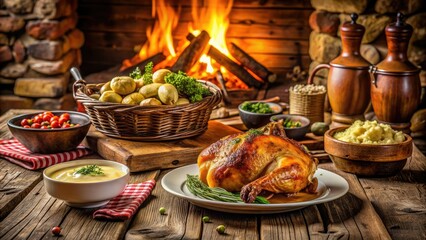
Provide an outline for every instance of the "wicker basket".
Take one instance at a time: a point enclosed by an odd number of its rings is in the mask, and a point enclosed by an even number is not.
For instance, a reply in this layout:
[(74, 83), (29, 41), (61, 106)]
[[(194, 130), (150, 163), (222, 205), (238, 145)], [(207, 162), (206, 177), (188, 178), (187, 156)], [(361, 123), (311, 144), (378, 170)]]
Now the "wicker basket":
[(83, 105), (90, 118), (92, 123), (97, 130), (108, 136), (118, 138), (137, 141), (159, 141), (172, 140), (186, 138), (202, 134), (207, 130), (208, 123), (212, 109), (222, 101), (222, 94), (219, 88), (215, 85), (209, 82), (198, 80), (209, 89), (212, 95), (205, 98), (200, 102), (176, 106), (165, 105), (159, 106), (139, 106), (115, 103), (103, 102), (90, 98), (87, 93), (91, 91), (91, 86), (86, 84), (85, 80), (77, 80), (73, 86), (73, 94), (75, 99)]
[(311, 124), (315, 122), (324, 122), (324, 105), (326, 93), (312, 94), (304, 94), (296, 93), (291, 90), (289, 92), (289, 114), (297, 114), (302, 115), (310, 119)]

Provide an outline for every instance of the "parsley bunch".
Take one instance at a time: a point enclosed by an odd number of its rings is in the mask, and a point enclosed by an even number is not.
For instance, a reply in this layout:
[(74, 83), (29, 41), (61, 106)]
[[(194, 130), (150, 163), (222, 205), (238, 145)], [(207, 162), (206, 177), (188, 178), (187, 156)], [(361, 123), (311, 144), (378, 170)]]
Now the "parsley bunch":
[(185, 94), (189, 99), (191, 103), (200, 101), (204, 98), (203, 97), (211, 95), (211, 92), (199, 82), (194, 78), (192, 77), (187, 76), (184, 72), (179, 71), (178, 73), (172, 73), (168, 74), (165, 78), (165, 82), (171, 84), (175, 86), (179, 93)]
[(154, 63), (150, 62), (149, 63), (145, 65), (144, 70), (145, 70), (143, 74), (142, 73), (139, 67), (136, 67), (136, 69), (128, 75), (134, 79), (138, 79), (142, 78), (145, 85), (153, 83), (153, 64)]

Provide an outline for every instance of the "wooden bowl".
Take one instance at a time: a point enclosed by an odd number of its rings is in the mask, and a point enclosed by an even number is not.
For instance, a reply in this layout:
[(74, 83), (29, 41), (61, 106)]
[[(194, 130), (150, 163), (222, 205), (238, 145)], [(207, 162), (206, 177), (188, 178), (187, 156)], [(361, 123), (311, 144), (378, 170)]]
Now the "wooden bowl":
[(359, 176), (372, 177), (386, 177), (395, 175), (405, 166), (407, 158), (412, 155), (412, 139), (409, 135), (404, 134), (406, 139), (404, 142), (396, 144), (377, 145), (373, 144), (363, 144), (351, 143), (338, 140), (333, 137), (336, 132), (344, 131), (347, 127), (339, 127), (327, 131), (324, 136), (324, 149), (330, 156), (336, 168), (337, 168), (343, 171), (355, 174)]
[(91, 123), (88, 115), (82, 113), (71, 111), (50, 111), (55, 115), (60, 115), (64, 113), (69, 113), (71, 122), (80, 125), (75, 127), (65, 128), (40, 129), (32, 128), (25, 128), (20, 125), (21, 120), (31, 118), (40, 113), (24, 114), (11, 118), (7, 123), (8, 127), (12, 134), (18, 141), (32, 152), (35, 153), (49, 154), (69, 151), (75, 149), (83, 140), (87, 134), (91, 125)]

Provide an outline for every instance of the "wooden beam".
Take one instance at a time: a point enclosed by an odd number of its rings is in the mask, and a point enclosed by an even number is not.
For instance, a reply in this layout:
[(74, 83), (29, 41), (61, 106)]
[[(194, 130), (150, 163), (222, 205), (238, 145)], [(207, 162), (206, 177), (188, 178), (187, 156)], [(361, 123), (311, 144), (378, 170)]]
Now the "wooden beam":
[(209, 44), (208, 43), (210, 39), (210, 38), (209, 34), (205, 31), (203, 30), (198, 36), (192, 39), (190, 45), (184, 49), (184, 50), (179, 56), (177, 60), (173, 66), (171, 67), (171, 71), (176, 72), (180, 71), (187, 72), (191, 69), (191, 68), (200, 58)]
[(253, 58), (250, 55), (233, 43), (230, 43), (228, 46), (231, 55), (245, 67), (251, 71), (263, 80), (271, 83), (276, 81), (277, 77), (277, 75), (271, 72), (264, 66)]
[[(260, 88), (262, 86), (262, 82), (259, 81), (254, 78), (248, 71), (244, 69), (244, 67), (239, 65), (222, 53), (218, 49), (211, 45), (207, 53), (207, 55), (211, 57), (218, 63), (224, 67), (229, 71), (232, 73), (250, 87)], [(195, 36), (191, 33), (187, 34), (187, 39), (191, 41), (194, 37)]]

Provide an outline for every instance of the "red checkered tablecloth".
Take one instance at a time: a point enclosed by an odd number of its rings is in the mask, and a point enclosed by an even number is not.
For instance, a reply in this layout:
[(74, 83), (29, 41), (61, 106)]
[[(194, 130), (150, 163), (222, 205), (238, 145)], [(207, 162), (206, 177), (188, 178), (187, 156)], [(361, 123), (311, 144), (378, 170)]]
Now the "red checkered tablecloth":
[(24, 146), (16, 139), (12, 139), (10, 140), (0, 140), (0, 157), (18, 165), (31, 170), (35, 170), (47, 167), (55, 164), (72, 160), (82, 157), (91, 153), (91, 151), (83, 146), (79, 146), (74, 150), (66, 152), (50, 154), (43, 154), (33, 153)]
[(132, 184), (128, 184), (123, 192), (118, 196), (109, 201), (105, 206), (100, 209), (96, 210), (93, 214), (93, 218), (98, 219), (123, 220), (127, 220), (131, 218), (140, 206), (146, 199), (150, 194), (156, 183), (155, 180), (149, 180), (142, 183)]

